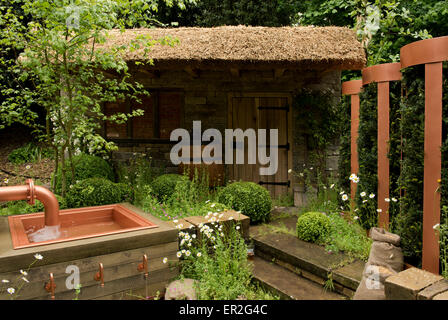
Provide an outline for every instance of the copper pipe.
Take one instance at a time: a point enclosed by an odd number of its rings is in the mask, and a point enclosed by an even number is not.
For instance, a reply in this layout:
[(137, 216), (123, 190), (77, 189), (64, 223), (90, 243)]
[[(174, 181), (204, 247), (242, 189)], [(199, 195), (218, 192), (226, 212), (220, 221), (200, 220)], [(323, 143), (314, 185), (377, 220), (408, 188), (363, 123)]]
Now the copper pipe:
[(144, 271), (144, 275), (145, 279), (147, 279), (149, 275), (148, 266), (148, 259), (146, 254), (144, 254), (142, 263), (139, 264), (137, 269), (141, 272), (142, 271)]
[(33, 205), (36, 198), (37, 199), (42, 202), (45, 208), (45, 226), (56, 226), (60, 225), (59, 212), (59, 204), (57, 199), (53, 193), (49, 190), (41, 186), (35, 186), (32, 179), (27, 179), (26, 181), (27, 185), (0, 187), (0, 201), (6, 201), (27, 200), (29, 204)]
[(53, 273), (50, 273), (50, 281), (46, 283), (44, 288), (45, 288), (46, 291), (51, 293), (51, 299), (54, 300), (55, 298), (55, 291), (56, 285), (54, 279)]
[(104, 268), (102, 263), (99, 263), (99, 271), (95, 274), (94, 279), (96, 281), (100, 281), (100, 286), (103, 287), (104, 287)]

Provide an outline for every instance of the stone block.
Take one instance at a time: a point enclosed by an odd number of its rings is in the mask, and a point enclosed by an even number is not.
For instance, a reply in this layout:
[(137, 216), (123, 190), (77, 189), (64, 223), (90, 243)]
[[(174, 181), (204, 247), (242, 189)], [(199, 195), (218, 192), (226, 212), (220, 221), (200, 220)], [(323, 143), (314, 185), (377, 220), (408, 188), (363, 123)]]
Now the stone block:
[[(184, 218), (189, 222), (197, 227), (198, 236), (200, 236), (199, 232), (199, 225), (202, 224), (206, 225), (210, 225), (214, 222), (222, 223), (228, 227), (232, 221), (235, 223), (240, 224), (240, 231), (242, 235), (245, 239), (249, 239), (249, 229), (250, 219), (246, 216), (233, 210), (218, 212), (217, 216), (213, 216), (208, 219), (202, 216), (195, 216)], [(223, 214), (220, 218), (219, 216), (219, 215)], [(211, 219), (214, 217), (216, 219)]]
[(185, 104), (188, 105), (199, 105), (206, 104), (207, 102), (207, 98), (205, 97), (194, 97), (189, 96), (185, 97)]
[(437, 295), (432, 299), (434, 300), (448, 300), (448, 291), (441, 293)]
[(431, 273), (420, 269), (414, 268), (410, 268), (395, 275), (388, 277), (385, 282), (385, 294), (387, 300), (416, 300), (419, 292), (437, 282), (443, 279), (443, 277)]
[(420, 300), (430, 300), (441, 293), (448, 292), (448, 280), (444, 279), (442, 280), (437, 282), (431, 285), (418, 293), (417, 299)]

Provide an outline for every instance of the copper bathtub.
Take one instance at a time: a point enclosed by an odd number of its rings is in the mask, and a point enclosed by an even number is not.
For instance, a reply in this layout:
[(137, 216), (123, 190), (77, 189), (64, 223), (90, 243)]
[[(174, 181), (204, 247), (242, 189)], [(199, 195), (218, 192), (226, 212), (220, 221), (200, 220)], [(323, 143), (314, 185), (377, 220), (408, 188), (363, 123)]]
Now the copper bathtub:
[(18, 249), (68, 241), (83, 239), (108, 235), (158, 227), (154, 223), (150, 222), (131, 210), (119, 204), (101, 206), (59, 210), (61, 236), (57, 239), (38, 242), (31, 242), (27, 235), (45, 226), (45, 217), (43, 212), (39, 213), (10, 216), (8, 217), (11, 236), (14, 249)]

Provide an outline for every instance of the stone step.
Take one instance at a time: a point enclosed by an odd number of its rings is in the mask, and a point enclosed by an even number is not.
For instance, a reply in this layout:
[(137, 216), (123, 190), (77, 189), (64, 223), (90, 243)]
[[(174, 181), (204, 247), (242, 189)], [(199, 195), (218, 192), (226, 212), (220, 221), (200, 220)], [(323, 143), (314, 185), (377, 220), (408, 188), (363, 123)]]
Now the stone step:
[(265, 260), (256, 256), (253, 259), (254, 268), (253, 271), (254, 280), (261, 284), (266, 289), (275, 294), (279, 295), (281, 299), (288, 300), (344, 300), (346, 297), (335, 292), (327, 291), (321, 286), (311, 281), (301, 277), (294, 273), (274, 263)]
[(365, 263), (357, 260), (350, 262), (350, 258), (342, 253), (337, 253), (329, 254), (324, 247), (315, 244), (302, 241), (294, 235), (282, 232), (273, 232), (270, 228), (258, 226), (250, 229), (250, 236), (255, 246), (255, 254), (260, 257), (268, 261), (272, 261), (293, 272), (317, 283), (323, 285), (331, 272), (336, 291), (348, 297), (352, 297), (360, 282)]

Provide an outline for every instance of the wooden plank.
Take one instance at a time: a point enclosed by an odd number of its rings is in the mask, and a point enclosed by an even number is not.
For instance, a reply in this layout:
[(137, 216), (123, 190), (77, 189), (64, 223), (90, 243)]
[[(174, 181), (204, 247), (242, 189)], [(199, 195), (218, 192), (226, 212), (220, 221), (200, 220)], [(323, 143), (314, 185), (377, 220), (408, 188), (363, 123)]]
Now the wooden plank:
[(146, 297), (153, 297), (158, 296), (159, 298), (163, 298), (165, 294), (167, 285), (170, 284), (166, 281), (162, 281), (157, 283), (149, 284), (147, 286), (139, 288), (133, 288), (129, 289), (116, 293), (104, 296), (94, 298), (93, 300), (147, 300)]
[[(70, 274), (65, 274), (65, 269), (63, 270), (47, 268), (47, 272), (42, 272), (42, 274), (38, 274), (39, 277), (35, 276), (30, 270), (29, 277), (30, 283), (25, 283), (19, 293), (19, 299), (30, 299), (46, 295), (47, 293), (44, 289), (44, 284), (48, 281), (50, 272), (53, 272), (56, 286), (55, 294), (59, 295), (68, 291), (73, 292), (73, 290), (67, 288), (66, 283), (67, 278)], [(141, 261), (140, 257), (139, 259), (130, 263), (115, 265), (109, 265), (103, 262), (104, 268), (104, 276), (105, 286), (107, 286), (109, 282), (119, 279), (138, 275), (143, 278), (143, 273), (137, 270), (137, 266)], [(99, 282), (94, 280), (94, 275), (99, 271), (98, 264), (89, 264), (89, 265), (80, 270), (80, 282), (83, 287), (94, 286), (99, 286)], [(161, 257), (157, 257), (155, 258), (149, 258), (148, 264), (150, 277), (155, 273), (169, 268), (169, 264), (164, 264)], [(167, 257), (170, 262), (176, 263), (178, 260), (176, 255), (176, 251), (165, 253), (164, 257)], [(0, 299), (7, 298), (7, 294), (3, 293), (0, 297)], [(72, 264), (72, 262), (67, 262), (67, 266)]]
[[(47, 279), (49, 272), (53, 272), (55, 274), (65, 274), (66, 267), (70, 264), (78, 266), (81, 272), (95, 270), (97, 265), (101, 262), (105, 265), (116, 265), (125, 264), (139, 260), (146, 253), (149, 259), (156, 258), (164, 256), (168, 252), (174, 252), (178, 250), (177, 242), (171, 242), (169, 243), (163, 244), (120, 252), (90, 257), (83, 259), (77, 259), (59, 263), (32, 267), (28, 272), (29, 276), (28, 277), (31, 282), (35, 279), (39, 279), (40, 282), (43, 279)], [(0, 273), (0, 279), (14, 280), (20, 272), (16, 270), (11, 272)]]
[[(97, 285), (82, 287), (78, 299), (81, 300), (88, 300), (93, 299), (136, 288), (139, 289), (144, 287), (146, 283), (150, 285), (163, 282), (167, 283), (173, 279), (178, 275), (178, 270), (166, 268), (155, 272), (146, 281), (140, 274), (108, 282), (103, 288)], [(74, 297), (74, 290), (64, 292), (55, 294), (56, 300), (72, 300)], [(37, 297), (32, 300), (49, 300), (50, 298), (48, 294), (43, 296)]]

